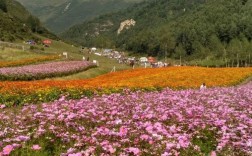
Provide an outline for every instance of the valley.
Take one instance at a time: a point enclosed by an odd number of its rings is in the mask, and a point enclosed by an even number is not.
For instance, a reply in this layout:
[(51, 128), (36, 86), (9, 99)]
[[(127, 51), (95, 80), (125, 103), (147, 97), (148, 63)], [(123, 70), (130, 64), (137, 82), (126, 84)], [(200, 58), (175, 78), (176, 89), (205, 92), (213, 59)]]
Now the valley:
[(167, 156), (251, 156), (252, 152), (252, 81), (252, 29), (251, 16), (252, 0), (120, 0), (55, 0), (51, 1), (32, 0), (0, 0), (0, 156), (118, 156), (144, 156), (148, 155)]

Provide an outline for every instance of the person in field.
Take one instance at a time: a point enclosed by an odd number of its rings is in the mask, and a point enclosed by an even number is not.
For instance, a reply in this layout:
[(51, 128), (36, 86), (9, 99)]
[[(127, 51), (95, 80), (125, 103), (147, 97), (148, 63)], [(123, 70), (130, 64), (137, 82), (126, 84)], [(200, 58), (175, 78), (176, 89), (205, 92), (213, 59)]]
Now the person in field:
[(201, 87), (200, 85), (200, 90), (205, 90), (206, 88), (206, 84), (204, 83), (202, 83)]

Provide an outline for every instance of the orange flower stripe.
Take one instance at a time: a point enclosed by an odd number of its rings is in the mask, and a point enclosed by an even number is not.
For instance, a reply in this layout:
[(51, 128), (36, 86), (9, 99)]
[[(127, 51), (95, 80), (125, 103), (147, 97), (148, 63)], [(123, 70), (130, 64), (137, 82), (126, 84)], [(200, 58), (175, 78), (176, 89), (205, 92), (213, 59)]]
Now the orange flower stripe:
[(4, 81), (6, 82), (0, 82), (0, 93), (18, 93), (22, 92), (22, 94), (36, 91), (41, 90), (49, 90), (55, 88), (62, 90), (69, 89), (87, 89), (110, 88), (122, 88), (126, 87), (131, 88), (136, 88), (169, 87), (175, 89), (198, 88), (204, 81), (208, 87), (223, 86), (229, 86), (238, 84), (250, 76), (252, 76), (252, 68), (215, 68), (193, 67), (168, 67), (166, 68), (155, 68), (139, 69), (122, 71), (113, 73), (109, 73), (104, 75), (99, 76), (95, 78), (84, 80), (46, 81), (14, 82)]
[(32, 58), (22, 59), (23, 60), (9, 61), (0, 61), (0, 68), (5, 67), (17, 66), (22, 65), (26, 65), (39, 62), (48, 61), (55, 60), (61, 58), (57, 55), (52, 55), (50, 56), (44, 56)]

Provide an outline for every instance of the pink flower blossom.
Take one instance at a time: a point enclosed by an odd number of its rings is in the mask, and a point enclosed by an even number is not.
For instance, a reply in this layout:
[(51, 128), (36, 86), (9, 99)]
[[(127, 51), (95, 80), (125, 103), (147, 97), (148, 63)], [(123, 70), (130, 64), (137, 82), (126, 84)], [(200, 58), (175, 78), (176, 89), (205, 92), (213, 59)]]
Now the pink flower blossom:
[(140, 139), (143, 140), (147, 141), (149, 138), (149, 136), (145, 134), (144, 134), (140, 136)]
[(68, 156), (82, 156), (82, 153), (78, 152), (80, 153), (76, 153), (68, 154)]
[(3, 151), (3, 155), (10, 155), (10, 154), (14, 149), (12, 145), (8, 145), (4, 147), (2, 153)]
[(210, 156), (217, 156), (216, 152), (215, 151), (211, 151)]
[(30, 137), (21, 135), (22, 136), (18, 136), (17, 139), (21, 141), (27, 141), (31, 138)]
[(1, 106), (0, 104), (0, 109), (3, 109), (7, 106), (3, 104)]
[(40, 150), (42, 148), (38, 145), (33, 145), (32, 148), (34, 150)]
[(133, 153), (135, 155), (140, 155), (141, 151), (137, 148), (131, 147), (126, 150), (130, 153)]
[(122, 126), (119, 131), (120, 136), (126, 136), (128, 132), (128, 129)]

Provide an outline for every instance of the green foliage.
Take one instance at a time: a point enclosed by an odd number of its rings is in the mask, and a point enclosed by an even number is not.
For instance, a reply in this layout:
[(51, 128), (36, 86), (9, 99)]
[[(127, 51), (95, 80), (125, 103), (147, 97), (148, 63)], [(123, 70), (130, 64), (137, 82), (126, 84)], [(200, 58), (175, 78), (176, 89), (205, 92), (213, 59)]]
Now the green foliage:
[(199, 146), (202, 153), (206, 154), (210, 154), (210, 152), (216, 150), (217, 144), (218, 144), (217, 140), (216, 136), (217, 138), (217, 131), (211, 130), (208, 128), (210, 127), (206, 128), (202, 130), (200, 130), (199, 134), (193, 138), (192, 143), (195, 145)]
[(7, 8), (6, 1), (4, 0), (0, 0), (0, 10), (4, 11), (2, 12), (7, 12)]
[(180, 151), (180, 156), (207, 156), (205, 155), (204, 154), (200, 152), (195, 150), (195, 149), (192, 148), (194, 147), (189, 147), (191, 148), (185, 149)]
[[(252, 45), (252, 26), (251, 19), (252, 12), (251, 8), (252, 0), (224, 0), (220, 1), (214, 0), (193, 0), (195, 1), (161, 0), (157, 1), (153, 0), (149, 0), (135, 5), (123, 11), (118, 12), (101, 16), (95, 19), (73, 27), (62, 34), (63, 38), (88, 46), (104, 47), (104, 40), (113, 44), (106, 44), (108, 48), (115, 46), (122, 49), (160, 57), (167, 56), (176, 59), (182, 58), (187, 61), (196, 59), (203, 60), (209, 57), (214, 60), (224, 61), (221, 66), (245, 66), (251, 63), (252, 53), (249, 49)], [(127, 30), (123, 30), (119, 35), (117, 33), (120, 23), (127, 19), (135, 19), (136, 25)], [(99, 41), (104, 38), (103, 42)]]
[(36, 18), (30, 15), (27, 20), (28, 27), (29, 25), (33, 33), (34, 32), (38, 32), (38, 28), (40, 27), (40, 21)]
[(0, 40), (4, 41), (8, 41), (12, 42), (16, 40), (21, 40), (30, 39), (35, 37), (34, 33), (37, 33), (42, 35), (43, 36), (54, 39), (58, 39), (55, 35), (51, 33), (43, 27), (41, 25), (39, 20), (35, 17), (30, 15), (30, 13), (19, 3), (15, 1), (11, 0), (0, 0)]
[[(51, 133), (47, 133), (37, 138), (32, 138), (32, 140), (28, 142), (26, 143), (28, 144), (23, 145), (22, 149), (20, 148), (19, 148), (11, 153), (12, 155), (25, 156), (35, 156), (33, 155), (40, 156), (45, 156), (56, 155), (60, 155), (62, 151), (66, 151), (68, 147), (68, 146), (72, 145), (70, 143), (64, 142), (59, 138), (53, 134)], [(34, 145), (39, 145), (41, 146), (41, 150), (33, 150), (32, 147)]]
[(218, 156), (249, 156), (249, 154), (248, 154), (244, 151), (240, 149), (228, 146), (224, 147), (219, 153)]

